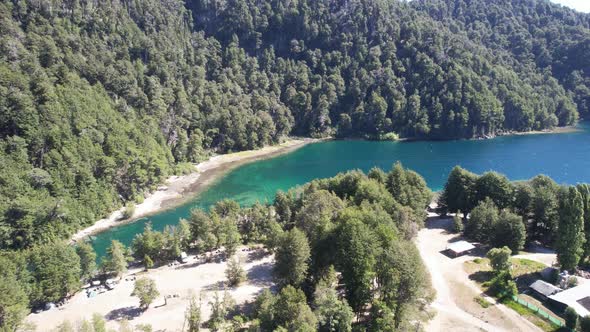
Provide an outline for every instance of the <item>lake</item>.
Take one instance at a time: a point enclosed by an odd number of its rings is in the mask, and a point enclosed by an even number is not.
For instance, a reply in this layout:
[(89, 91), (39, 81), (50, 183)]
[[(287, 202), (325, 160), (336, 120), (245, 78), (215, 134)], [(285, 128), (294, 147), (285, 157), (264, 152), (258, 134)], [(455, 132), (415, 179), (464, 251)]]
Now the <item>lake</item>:
[(559, 183), (572, 184), (590, 181), (590, 123), (582, 123), (579, 131), (567, 133), (506, 136), (485, 140), (388, 142), (364, 141), (360, 140), (330, 141), (307, 145), (293, 152), (276, 157), (247, 164), (233, 170), (217, 180), (207, 189), (182, 205), (119, 227), (113, 228), (96, 235), (92, 242), (99, 258), (103, 256), (113, 238), (129, 246), (135, 234), (142, 232), (146, 223), (151, 222), (155, 230), (161, 230), (167, 225), (178, 223), (180, 218), (186, 218), (193, 208), (207, 208), (216, 202), (226, 198), (235, 200), (244, 206), (258, 201), (265, 202), (272, 201), (275, 192), (303, 184), (315, 178), (331, 177), (340, 172), (355, 169), (366, 171), (375, 166), (388, 170), (398, 160), (406, 167), (414, 170), (423, 176), (432, 190), (441, 190), (451, 169), (457, 164), (475, 173), (493, 170), (506, 174), (511, 180), (527, 179), (541, 173), (549, 176)]

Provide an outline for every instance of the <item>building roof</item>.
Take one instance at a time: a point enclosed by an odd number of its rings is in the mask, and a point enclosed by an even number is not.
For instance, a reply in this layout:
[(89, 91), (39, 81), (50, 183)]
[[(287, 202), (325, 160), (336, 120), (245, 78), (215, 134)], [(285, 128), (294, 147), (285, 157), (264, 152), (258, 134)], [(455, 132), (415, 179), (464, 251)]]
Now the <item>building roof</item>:
[(549, 298), (555, 301), (566, 305), (572, 308), (577, 312), (579, 316), (584, 317), (590, 314), (590, 299), (588, 299), (590, 296), (590, 282), (586, 282), (577, 286), (563, 291), (553, 295), (549, 296)]
[(471, 250), (475, 248), (475, 246), (470, 243), (466, 241), (457, 241), (459, 242), (455, 242), (448, 245), (447, 249), (456, 253), (462, 253)]
[(559, 292), (563, 290), (562, 289), (555, 286), (542, 280), (538, 280), (529, 286), (529, 287), (539, 293), (545, 296), (549, 296)]

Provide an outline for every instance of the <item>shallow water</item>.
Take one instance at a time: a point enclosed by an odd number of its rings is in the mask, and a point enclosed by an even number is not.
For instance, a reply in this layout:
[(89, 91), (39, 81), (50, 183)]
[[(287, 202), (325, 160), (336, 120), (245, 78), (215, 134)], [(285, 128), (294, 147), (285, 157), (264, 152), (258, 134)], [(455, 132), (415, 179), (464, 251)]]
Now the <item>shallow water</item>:
[(375, 166), (388, 170), (397, 161), (421, 174), (433, 190), (439, 190), (443, 187), (449, 172), (456, 164), (476, 173), (494, 170), (505, 174), (512, 180), (527, 179), (541, 173), (550, 176), (559, 183), (574, 184), (581, 182), (590, 182), (590, 123), (582, 123), (579, 131), (569, 133), (508, 136), (487, 140), (393, 142), (354, 141), (332, 141), (310, 144), (290, 153), (244, 165), (230, 172), (216, 181), (207, 189), (184, 204), (132, 223), (120, 226), (96, 235), (92, 241), (97, 254), (101, 257), (112, 239), (117, 239), (126, 245), (130, 244), (134, 236), (143, 230), (145, 223), (149, 221), (156, 230), (162, 230), (165, 225), (176, 224), (180, 218), (186, 218), (194, 207), (207, 208), (219, 200), (227, 198), (238, 201), (242, 205), (248, 205), (258, 201), (271, 201), (278, 189), (286, 190), (316, 178), (329, 177), (346, 170), (359, 169), (366, 171)]

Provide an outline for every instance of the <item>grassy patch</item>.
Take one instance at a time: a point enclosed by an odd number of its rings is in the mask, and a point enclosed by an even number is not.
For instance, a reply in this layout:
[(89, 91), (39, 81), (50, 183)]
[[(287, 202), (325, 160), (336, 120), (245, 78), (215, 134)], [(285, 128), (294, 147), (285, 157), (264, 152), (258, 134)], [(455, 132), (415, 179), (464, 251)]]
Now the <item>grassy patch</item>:
[(534, 312), (528, 308), (512, 300), (506, 300), (502, 302), (505, 305), (518, 313), (523, 316), (531, 314), (534, 314)]
[(545, 264), (527, 259), (519, 258), (511, 258), (512, 266), (512, 274), (514, 277), (518, 277), (529, 274), (537, 273), (541, 271), (546, 268)]
[(530, 321), (538, 327), (544, 331), (551, 332), (560, 331), (560, 328), (551, 323), (544, 318), (537, 315), (537, 313), (531, 309), (512, 300), (506, 300), (502, 302), (502, 303)]
[(474, 299), (481, 307), (486, 308), (490, 307), (492, 304), (483, 297), (481, 296), (476, 296)]
[(465, 262), (464, 264), (464, 268), (467, 273), (471, 275), (472, 274), (479, 272), (488, 272), (492, 270), (491, 266), (489, 264), (489, 260), (486, 258), (477, 258), (474, 260)]
[[(474, 280), (480, 283), (487, 281), (494, 276), (490, 273), (486, 273), (492, 271), (488, 258), (476, 258), (475, 260), (464, 262), (464, 267), (467, 273), (474, 276)], [(527, 259), (519, 258), (511, 258), (512, 267), (511, 272), (512, 276), (515, 278), (536, 273), (542, 271), (546, 266), (541, 263)]]

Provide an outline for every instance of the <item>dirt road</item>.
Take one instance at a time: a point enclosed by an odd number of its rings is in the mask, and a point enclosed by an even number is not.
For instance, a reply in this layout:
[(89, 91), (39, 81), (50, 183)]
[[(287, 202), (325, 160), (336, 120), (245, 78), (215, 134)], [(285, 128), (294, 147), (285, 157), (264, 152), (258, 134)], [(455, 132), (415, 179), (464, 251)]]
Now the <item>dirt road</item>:
[[(472, 256), (465, 256), (453, 259), (443, 253), (449, 243), (458, 239), (456, 235), (448, 232), (452, 223), (450, 218), (441, 219), (436, 215), (430, 215), (425, 228), (420, 231), (417, 238), (417, 244), (424, 262), (432, 277), (432, 284), (437, 293), (436, 298), (432, 305), (438, 312), (436, 316), (429, 324), (425, 331), (472, 331), (476, 330), (485, 331), (541, 331), (538, 327), (503, 305), (495, 303), (488, 308), (484, 308), (473, 299), (482, 294), (475, 282), (471, 280), (463, 268), (463, 263), (468, 260), (476, 258)], [(485, 297), (490, 303), (493, 299)]]

